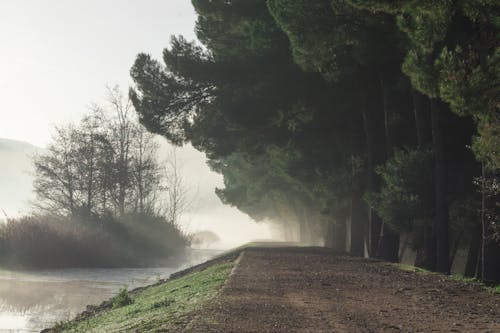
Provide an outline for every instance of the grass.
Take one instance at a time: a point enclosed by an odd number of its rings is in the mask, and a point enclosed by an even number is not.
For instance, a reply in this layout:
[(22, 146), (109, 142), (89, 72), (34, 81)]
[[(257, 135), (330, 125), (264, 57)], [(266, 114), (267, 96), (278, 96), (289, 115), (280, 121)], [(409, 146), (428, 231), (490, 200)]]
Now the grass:
[(493, 293), (500, 294), (500, 285), (498, 285), (494, 287), (489, 287), (487, 288), (493, 292)]
[(112, 301), (112, 306), (113, 308), (117, 308), (132, 304), (134, 302), (133, 301), (128, 292), (126, 288), (122, 288), (116, 296), (112, 298), (111, 303)]
[[(478, 285), (485, 290), (496, 294), (500, 294), (500, 285), (494, 286), (489, 286), (485, 284), (480, 280), (476, 278), (472, 277), (466, 277), (460, 274), (450, 274), (445, 276), (451, 280), (462, 282), (469, 284), (474, 284)], [(404, 271), (413, 272), (420, 274), (438, 274), (440, 273), (433, 272), (425, 269), (410, 265), (396, 263), (398, 264), (392, 264), (399, 269)]]
[[(233, 263), (222, 263), (189, 275), (168, 281), (163, 284), (147, 288), (137, 293), (127, 293), (122, 290), (114, 299), (128, 299), (130, 303), (119, 307), (115, 307), (97, 315), (83, 320), (60, 323), (53, 327), (52, 332), (154, 332), (177, 331), (184, 327), (189, 314), (199, 309), (216, 296), (233, 267)], [(121, 295), (126, 293), (127, 297)]]
[(145, 215), (129, 214), (121, 218), (104, 218), (96, 217), (89, 220), (75, 217), (68, 217), (52, 215), (48, 214), (34, 214), (12, 219), (8, 219), (6, 223), (0, 223), (0, 266), (7, 268), (44, 269), (50, 268), (85, 267), (132, 267), (151, 266), (171, 264), (183, 257), (185, 248), (188, 244), (188, 239), (176, 226), (159, 217)]
[(456, 274), (450, 274), (449, 278), (456, 281), (467, 283), (480, 283), (482, 282), (478, 279), (473, 277), (467, 277), (463, 275), (454, 273)]
[(489, 292), (491, 292), (495, 294), (500, 294), (500, 285), (492, 286), (488, 285), (484, 283), (479, 279), (472, 277), (466, 277), (460, 274), (453, 274), (449, 276), (450, 279), (470, 284), (474, 284), (478, 285), (482, 288)]

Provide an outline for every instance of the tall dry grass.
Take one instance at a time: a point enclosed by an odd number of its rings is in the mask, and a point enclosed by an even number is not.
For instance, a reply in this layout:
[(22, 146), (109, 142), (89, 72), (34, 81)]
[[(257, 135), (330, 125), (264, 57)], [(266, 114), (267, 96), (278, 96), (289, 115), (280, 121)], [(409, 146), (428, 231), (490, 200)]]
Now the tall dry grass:
[(129, 215), (119, 220), (96, 218), (91, 220), (76, 219), (45, 214), (25, 216), (15, 219), (10, 219), (0, 225), (0, 265), (5, 267), (22, 268), (100, 267), (133, 267), (165, 264), (181, 256), (188, 243), (187, 238), (178, 228), (159, 217)]

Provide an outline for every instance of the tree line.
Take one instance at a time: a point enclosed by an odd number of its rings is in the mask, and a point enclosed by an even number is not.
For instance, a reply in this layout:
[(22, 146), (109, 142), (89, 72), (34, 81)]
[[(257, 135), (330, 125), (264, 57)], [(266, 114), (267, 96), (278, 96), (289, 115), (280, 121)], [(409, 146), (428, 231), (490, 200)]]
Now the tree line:
[(130, 91), (130, 97), (143, 124), (152, 132), (160, 134), (178, 145), (187, 142), (207, 154), (211, 167), (224, 176), (224, 187), (216, 191), (224, 202), (235, 206), (255, 219), (278, 223), (287, 238), (310, 242), (321, 240), (334, 249), (399, 262), (404, 248), (411, 247), (416, 251), (415, 265), (448, 274), (459, 249), (467, 253), (465, 275), (500, 282), (499, 205), (498, 177), (500, 168), (499, 55), (499, 4), (490, 0), (443, 1), (289, 0), (224, 1), (192, 0), (198, 16), (196, 31), (200, 45), (176, 35), (163, 53), (163, 64), (146, 54), (139, 54), (131, 70), (135, 85)]
[(176, 224), (187, 203), (186, 189), (181, 178), (174, 153), (169, 156), (167, 161), (160, 161), (158, 157), (159, 143), (155, 140), (154, 136), (135, 120), (133, 107), (129, 99), (124, 98), (118, 87), (108, 88), (108, 97), (106, 105), (93, 105), (89, 114), (84, 116), (79, 123), (56, 127), (53, 139), (45, 151), (34, 157), (35, 174), (34, 189), (37, 196), (36, 206), (46, 211), (63, 215), (88, 219), (96, 217), (122, 218), (127, 214), (158, 216), (165, 215), (170, 223)]
[(181, 175), (174, 150), (165, 162), (159, 159), (159, 144), (156, 138), (137, 122), (132, 104), (120, 91), (118, 87), (108, 88), (108, 98), (105, 104), (92, 106), (90, 111), (79, 122), (56, 127), (51, 141), (47, 148), (34, 156), (34, 190), (36, 194), (33, 213), (17, 218), (9, 218), (5, 224), (0, 225), (0, 262), (2, 266), (38, 268), (59, 267), (99, 267), (165, 265), (182, 259), (190, 240), (180, 227), (179, 219), (189, 203), (188, 192)]

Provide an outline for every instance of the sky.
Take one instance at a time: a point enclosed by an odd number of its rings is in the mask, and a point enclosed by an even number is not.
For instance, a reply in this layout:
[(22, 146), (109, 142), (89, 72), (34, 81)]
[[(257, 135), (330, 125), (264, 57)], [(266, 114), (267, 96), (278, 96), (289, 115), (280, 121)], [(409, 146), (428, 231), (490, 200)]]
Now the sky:
[[(88, 111), (90, 105), (104, 100), (106, 94), (105, 87), (118, 84), (125, 92), (132, 83), (128, 73), (138, 52), (148, 53), (159, 60), (171, 36), (181, 34), (190, 40), (195, 39), (194, 28), (196, 17), (190, 0), (0, 0), (0, 137), (27, 142), (43, 148), (50, 140), (53, 126), (77, 120)], [(228, 244), (238, 243), (249, 239), (270, 237), (267, 228), (256, 224), (233, 208), (222, 206), (213, 193), (213, 188), (222, 185), (222, 177), (211, 172), (204, 163), (204, 155), (187, 146), (177, 152), (184, 161), (185, 177), (191, 188), (196, 189), (200, 210), (196, 211), (196, 203), (189, 214), (186, 228), (190, 231), (202, 229), (212, 229)]]
[(195, 13), (189, 0), (38, 0), (0, 0), (0, 95), (1, 99), (0, 120), (0, 135), (7, 138), (27, 141), (38, 146), (46, 144), (50, 138), (50, 125), (77, 118), (86, 111), (91, 102), (97, 102), (104, 97), (105, 86), (118, 84), (125, 89), (130, 85), (129, 70), (138, 52), (145, 52), (159, 58), (171, 35), (181, 34), (190, 39), (194, 38)]

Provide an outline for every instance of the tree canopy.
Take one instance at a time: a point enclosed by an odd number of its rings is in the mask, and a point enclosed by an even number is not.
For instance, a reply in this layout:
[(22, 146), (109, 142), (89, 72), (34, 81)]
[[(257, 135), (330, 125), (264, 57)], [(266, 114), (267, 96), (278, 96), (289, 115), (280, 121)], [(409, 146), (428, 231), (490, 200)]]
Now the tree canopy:
[[(499, 64), (498, 55), (499, 5), (494, 1), (383, 1), (361, 0), (334, 1), (276, 0), (192, 0), (198, 16), (196, 28), (199, 44), (177, 36), (164, 51), (163, 64), (142, 53), (138, 56), (130, 73), (135, 83), (130, 95), (141, 121), (150, 130), (178, 144), (189, 142), (208, 155), (210, 167), (224, 176), (224, 187), (216, 190), (220, 198), (260, 221), (271, 221), (281, 226), (284, 237), (310, 243), (322, 243), (351, 253), (398, 261), (409, 244), (416, 252), (418, 265), (448, 273), (458, 247), (469, 251), (468, 266), (488, 265), (500, 255), (500, 246), (493, 241), (493, 223), (478, 220), (477, 214), (465, 214), (475, 221), (464, 224), (450, 207), (478, 207), (464, 202), (484, 200), (487, 187), (474, 187), (474, 179), (498, 179)], [(460, 225), (483, 225), (465, 238)], [(500, 270), (485, 271), (484, 279), (500, 279)], [(497, 210), (494, 194), (485, 201), (488, 209)], [(479, 237), (486, 249), (479, 262), (477, 254)]]

